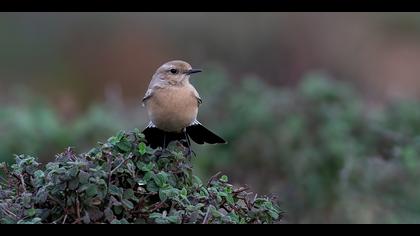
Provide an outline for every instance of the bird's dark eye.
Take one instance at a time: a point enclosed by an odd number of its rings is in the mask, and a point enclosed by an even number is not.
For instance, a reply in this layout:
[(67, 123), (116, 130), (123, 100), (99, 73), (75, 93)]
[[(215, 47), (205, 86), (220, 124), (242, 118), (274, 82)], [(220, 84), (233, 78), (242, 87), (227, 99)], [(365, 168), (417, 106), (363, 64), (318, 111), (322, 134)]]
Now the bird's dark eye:
[(170, 69), (170, 72), (173, 74), (177, 74), (178, 72), (178, 70), (176, 69)]

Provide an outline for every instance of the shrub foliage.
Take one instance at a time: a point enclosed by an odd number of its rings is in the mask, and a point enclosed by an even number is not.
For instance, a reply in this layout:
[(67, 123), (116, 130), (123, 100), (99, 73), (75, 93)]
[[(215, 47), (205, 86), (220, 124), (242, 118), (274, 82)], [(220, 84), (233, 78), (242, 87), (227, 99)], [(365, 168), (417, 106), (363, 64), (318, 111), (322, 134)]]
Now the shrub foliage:
[(248, 191), (248, 187), (235, 187), (229, 184), (227, 176), (218, 173), (204, 183), (192, 173), (191, 159), (184, 155), (185, 149), (176, 142), (171, 143), (166, 151), (152, 149), (144, 144), (144, 136), (136, 130), (128, 133), (121, 132), (87, 153), (77, 154), (70, 148), (56, 156), (56, 160), (43, 166), (34, 157), (22, 155), (16, 157), (16, 163), (10, 166), (4, 163), (0, 166), (5, 174), (0, 183), (0, 223), (121, 223), (277, 223), (281, 217), (281, 211), (275, 197), (261, 197)]

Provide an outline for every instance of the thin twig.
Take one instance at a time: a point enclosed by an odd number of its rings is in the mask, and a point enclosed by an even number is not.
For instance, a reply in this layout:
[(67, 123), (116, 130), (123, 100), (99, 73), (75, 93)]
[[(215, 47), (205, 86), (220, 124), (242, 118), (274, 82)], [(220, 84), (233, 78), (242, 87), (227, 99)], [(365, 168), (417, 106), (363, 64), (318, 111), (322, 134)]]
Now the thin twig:
[[(147, 212), (152, 212), (156, 211), (156, 210), (161, 208), (165, 205), (167, 204), (164, 202), (158, 202), (154, 204), (153, 204), (150, 209), (147, 210)], [(134, 214), (141, 213), (146, 213), (141, 209), (132, 211), (130, 212)]]
[(60, 217), (52, 222), (52, 224), (55, 224), (61, 220), (64, 216), (60, 216)]
[(257, 198), (258, 194), (255, 194), (255, 196), (252, 202), (252, 204), (254, 204)]
[(78, 219), (76, 220), (71, 224), (77, 224), (81, 222), (81, 219)]
[(220, 172), (218, 172), (210, 178), (207, 184), (207, 186), (210, 186), (211, 182), (216, 179), (216, 178), (222, 174), (222, 172), (218, 171)]
[(52, 200), (56, 202), (58, 204), (64, 209), (65, 207), (61, 202), (50, 194), (48, 194), (48, 197)]
[(67, 219), (68, 215), (66, 214), (64, 217), (62, 224), (66, 224), (65, 223)]
[(1, 176), (0, 177), (0, 184), (6, 187), (7, 185), (8, 187), (9, 181), (7, 179)]
[(76, 193), (76, 211), (78, 219), (76, 220), (80, 221), (80, 205), (78, 193)]
[(7, 164), (6, 162), (3, 166), (3, 171), (6, 176), (10, 175), (9, 174), (9, 171), (7, 165)]
[(112, 163), (111, 158), (108, 158), (107, 163), (108, 161), (109, 170), (107, 171), (111, 174), (108, 175), (108, 186), (110, 185), (111, 181), (112, 173), (111, 175), (112, 167)]
[(24, 193), (27, 192), (26, 187), (22, 174), (19, 174), (19, 178), (22, 184), (22, 187), (24, 191)]
[(242, 192), (246, 191), (250, 189), (247, 185), (246, 187), (242, 187), (238, 189), (233, 191), (234, 194), (238, 194)]
[(111, 175), (117, 170), (125, 163), (134, 156), (133, 155), (131, 152), (130, 155), (119, 164), (112, 170), (111, 169), (110, 175)]
[(17, 218), (16, 214), (15, 214), (7, 209), (3, 207), (0, 208), (5, 214), (10, 215), (14, 218), (17, 219)]
[(208, 223), (210, 216), (210, 205), (207, 210), (206, 214), (203, 220), (202, 224), (208, 224)]
[(164, 205), (165, 205), (165, 202), (160, 202), (156, 204), (155, 205), (152, 209), (151, 209), (148, 211), (152, 212), (160, 208)]
[(0, 176), (0, 179), (3, 181), (7, 182), (7, 179), (2, 176)]

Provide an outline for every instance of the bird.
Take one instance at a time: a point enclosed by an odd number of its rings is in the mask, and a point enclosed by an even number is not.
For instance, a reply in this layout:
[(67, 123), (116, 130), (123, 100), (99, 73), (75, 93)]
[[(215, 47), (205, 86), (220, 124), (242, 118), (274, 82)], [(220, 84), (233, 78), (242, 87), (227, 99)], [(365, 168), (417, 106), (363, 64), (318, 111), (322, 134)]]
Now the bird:
[(225, 140), (202, 125), (197, 119), (198, 111), (202, 101), (201, 97), (195, 88), (190, 82), (190, 77), (195, 74), (203, 71), (200, 69), (193, 69), (189, 63), (181, 60), (172, 60), (161, 65), (155, 72), (141, 103), (146, 107), (150, 121), (146, 128), (142, 131), (149, 146), (153, 148), (161, 147), (164, 151), (171, 141), (180, 141), (184, 146), (188, 148), (188, 155), (192, 154), (190, 137), (196, 144), (227, 144)]

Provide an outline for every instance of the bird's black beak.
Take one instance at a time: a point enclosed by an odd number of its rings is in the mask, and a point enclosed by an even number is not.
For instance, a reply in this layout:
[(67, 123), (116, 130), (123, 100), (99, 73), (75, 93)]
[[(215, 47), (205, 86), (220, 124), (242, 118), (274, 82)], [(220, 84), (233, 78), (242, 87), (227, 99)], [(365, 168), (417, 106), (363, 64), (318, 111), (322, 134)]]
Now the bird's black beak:
[(201, 72), (203, 71), (200, 69), (191, 69), (187, 71), (186, 74), (189, 75)]

